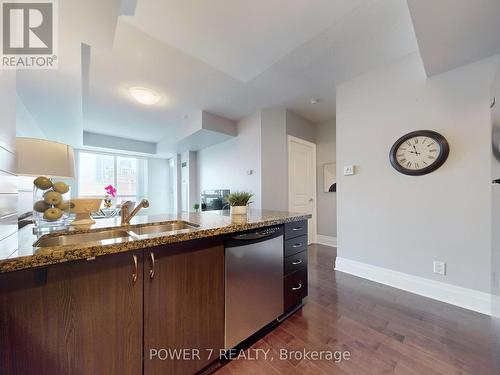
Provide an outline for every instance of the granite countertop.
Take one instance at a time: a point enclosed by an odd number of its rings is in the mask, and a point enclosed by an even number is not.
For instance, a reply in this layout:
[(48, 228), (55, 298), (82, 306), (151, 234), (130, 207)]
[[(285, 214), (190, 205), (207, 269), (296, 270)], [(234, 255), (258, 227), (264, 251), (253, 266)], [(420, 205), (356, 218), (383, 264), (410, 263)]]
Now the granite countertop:
[[(196, 229), (174, 231), (167, 234), (163, 233), (146, 234), (127, 238), (118, 238), (84, 243), (76, 245), (55, 246), (42, 248), (33, 246), (39, 237), (32, 233), (33, 225), (28, 225), (19, 231), (19, 245), (18, 250), (8, 256), (0, 257), (0, 273), (9, 272), (90, 258), (167, 244), (228, 234), (263, 227), (308, 219), (312, 215), (274, 211), (250, 209), (248, 215), (231, 217), (228, 211), (214, 211), (198, 213), (187, 213), (176, 215), (147, 215), (137, 216), (132, 219), (130, 226), (120, 226), (120, 218), (98, 219), (95, 225), (91, 229), (83, 230), (73, 230), (72, 233), (82, 233), (93, 232), (112, 228), (117, 229), (129, 230), (131, 226), (141, 224), (161, 223), (176, 220), (184, 221), (198, 225)], [(58, 236), (57, 232), (45, 236)]]

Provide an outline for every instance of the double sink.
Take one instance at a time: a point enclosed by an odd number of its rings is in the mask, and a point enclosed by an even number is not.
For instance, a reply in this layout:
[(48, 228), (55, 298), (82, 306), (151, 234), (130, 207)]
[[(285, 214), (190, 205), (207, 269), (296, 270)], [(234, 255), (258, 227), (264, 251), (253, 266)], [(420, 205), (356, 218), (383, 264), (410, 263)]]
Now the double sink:
[(80, 233), (64, 233), (54, 236), (43, 236), (32, 245), (38, 247), (49, 247), (82, 244), (92, 242), (121, 239), (129, 240), (132, 239), (139, 239), (138, 236), (150, 234), (162, 234), (167, 235), (172, 234), (189, 232), (197, 229), (200, 225), (183, 221), (171, 221), (167, 222), (154, 224), (145, 224), (105, 230), (99, 230), (94, 232)]

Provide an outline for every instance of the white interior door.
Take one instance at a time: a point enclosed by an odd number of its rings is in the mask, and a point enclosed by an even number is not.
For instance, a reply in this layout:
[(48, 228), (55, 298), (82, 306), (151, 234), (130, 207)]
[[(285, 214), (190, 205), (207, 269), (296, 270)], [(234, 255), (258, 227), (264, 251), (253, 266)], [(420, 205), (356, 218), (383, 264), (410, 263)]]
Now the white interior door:
[(290, 212), (308, 213), (312, 215), (312, 219), (309, 220), (308, 227), (308, 235), (309, 243), (316, 242), (316, 145), (298, 138), (288, 136), (289, 174), (289, 208)]

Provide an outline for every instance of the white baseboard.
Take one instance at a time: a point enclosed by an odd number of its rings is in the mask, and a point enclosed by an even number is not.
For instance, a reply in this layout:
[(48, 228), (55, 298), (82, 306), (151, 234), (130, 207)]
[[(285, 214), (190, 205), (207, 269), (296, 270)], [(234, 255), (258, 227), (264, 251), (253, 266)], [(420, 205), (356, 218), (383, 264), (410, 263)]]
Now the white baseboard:
[(317, 234), (316, 239), (316, 243), (327, 246), (336, 247), (337, 245), (337, 239), (338, 238), (329, 236), (321, 235)]
[(357, 276), (416, 294), (454, 305), (488, 315), (491, 315), (491, 294), (457, 286), (404, 273), (368, 264), (359, 262), (344, 258), (337, 257), (335, 270)]

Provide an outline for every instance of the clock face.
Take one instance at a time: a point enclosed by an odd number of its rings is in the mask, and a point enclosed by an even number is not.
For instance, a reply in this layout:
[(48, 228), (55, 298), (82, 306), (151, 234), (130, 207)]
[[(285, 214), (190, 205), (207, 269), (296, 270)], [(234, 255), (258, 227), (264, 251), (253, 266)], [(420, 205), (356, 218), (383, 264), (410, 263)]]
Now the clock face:
[(404, 174), (417, 176), (429, 173), (440, 167), (447, 159), (449, 152), (449, 146), (445, 138), (436, 132), (425, 130), (410, 133), (400, 138), (394, 145), (391, 150), (390, 157), (391, 163), (395, 169)]
[(441, 146), (435, 139), (425, 136), (415, 136), (407, 140), (397, 148), (396, 158), (399, 165), (406, 169), (415, 171), (424, 169), (437, 162), (441, 151)]

